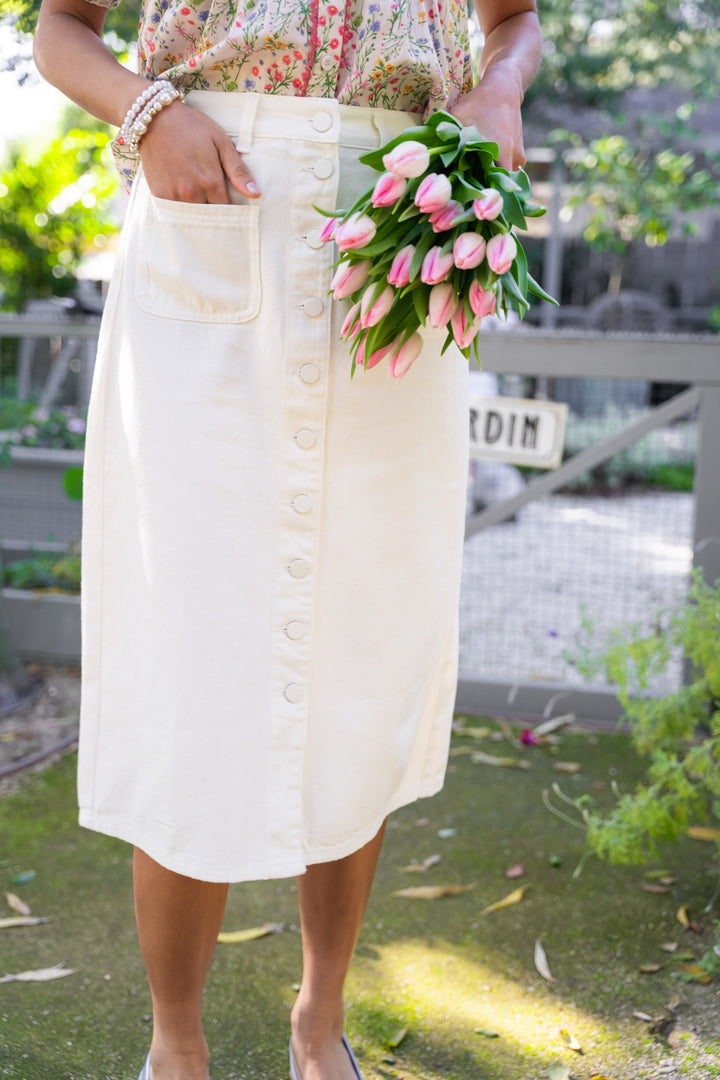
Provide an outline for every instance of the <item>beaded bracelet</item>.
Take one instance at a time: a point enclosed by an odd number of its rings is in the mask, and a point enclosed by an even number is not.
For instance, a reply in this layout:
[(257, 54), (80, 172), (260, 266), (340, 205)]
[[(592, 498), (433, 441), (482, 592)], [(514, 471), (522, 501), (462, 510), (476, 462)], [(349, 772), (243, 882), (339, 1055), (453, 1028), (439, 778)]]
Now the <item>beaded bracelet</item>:
[(159, 79), (144, 90), (129, 109), (118, 136), (118, 142), (127, 145), (130, 154), (137, 154), (140, 141), (147, 130), (149, 124), (157, 113), (176, 100), (182, 100), (183, 94), (166, 79)]

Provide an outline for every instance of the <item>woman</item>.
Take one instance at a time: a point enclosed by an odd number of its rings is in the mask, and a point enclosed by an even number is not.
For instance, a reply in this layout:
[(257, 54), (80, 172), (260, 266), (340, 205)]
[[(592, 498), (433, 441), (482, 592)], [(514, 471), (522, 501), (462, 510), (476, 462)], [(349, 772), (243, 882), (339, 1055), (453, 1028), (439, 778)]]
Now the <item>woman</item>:
[(456, 672), (456, 612), (465, 504), (467, 367), (457, 350), (438, 357), (444, 333), (428, 332), (423, 351), (399, 386), (379, 368), (350, 377), (347, 348), (338, 341), (344, 305), (328, 301), (332, 255), (320, 240), (316, 210), (347, 206), (372, 178), (356, 159), (417, 121), (417, 114), (445, 107), (500, 145), (499, 163), (513, 169), (524, 163), (519, 105), (541, 57), (534, 0), (478, 0), (485, 39), (481, 82), (472, 89), (463, 0), (310, 1), (148, 0), (141, 20), (137, 76), (117, 64), (100, 38), (109, 0), (43, 0), (34, 53), (41, 73), (92, 114), (123, 128), (116, 156), (135, 181), (101, 333), (88, 426), (84, 536), (84, 654), (79, 783), (82, 824), (133, 842), (137, 925), (154, 1005), (154, 1032), (141, 1080), (207, 1080), (209, 1055), (199, 1014), (202, 990), (223, 915), (228, 882), (298, 874), (304, 977), (291, 1017), (291, 1070), (298, 1080), (358, 1080), (357, 1064), (343, 1035), (343, 985), (368, 898), (388, 811), (439, 789), (444, 775)]

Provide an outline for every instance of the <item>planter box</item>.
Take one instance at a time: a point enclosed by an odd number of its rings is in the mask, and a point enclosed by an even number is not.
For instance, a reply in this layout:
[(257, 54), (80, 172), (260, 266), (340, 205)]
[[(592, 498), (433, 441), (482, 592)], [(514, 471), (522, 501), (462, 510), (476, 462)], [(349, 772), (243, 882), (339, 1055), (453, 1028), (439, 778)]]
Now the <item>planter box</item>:
[(14, 653), (24, 659), (77, 663), (80, 659), (80, 595), (4, 588), (2, 592), (0, 615)]
[(63, 488), (62, 479), (67, 467), (82, 465), (84, 456), (82, 450), (61, 450), (21, 447), (11, 447), (12, 464), (0, 467), (0, 539), (31, 544), (51, 540), (66, 544), (80, 536), (82, 504), (68, 497)]

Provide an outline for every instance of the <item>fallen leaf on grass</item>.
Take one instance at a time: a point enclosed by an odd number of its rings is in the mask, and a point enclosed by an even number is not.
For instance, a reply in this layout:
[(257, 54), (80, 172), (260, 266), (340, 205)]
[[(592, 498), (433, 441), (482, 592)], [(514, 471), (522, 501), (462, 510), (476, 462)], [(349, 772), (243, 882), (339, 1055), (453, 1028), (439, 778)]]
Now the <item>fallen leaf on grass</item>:
[(577, 773), (581, 770), (582, 766), (580, 762), (561, 761), (553, 762), (553, 770), (565, 774), (572, 775)]
[(490, 1029), (482, 1028), (475, 1028), (474, 1032), (486, 1038), (492, 1039), (499, 1038), (499, 1033)]
[(484, 727), (468, 727), (462, 728), (458, 733), (462, 735), (477, 739), (486, 739), (490, 734), (491, 728), (482, 726)]
[(456, 834), (456, 829), (449, 827), (439, 829), (437, 833), (438, 838), (443, 839), (448, 839), (454, 837)]
[(18, 914), (22, 916), (27, 916), (31, 915), (31, 909), (29, 905), (23, 901), (16, 895), (7, 891), (5, 894), (6, 900), (10, 908)]
[(222, 932), (218, 934), (217, 941), (220, 943), (241, 943), (257, 939), (268, 935), (282, 932), (284, 929), (284, 924), (280, 923), (266, 923), (261, 926), (237, 931)]
[(632, 1014), (633, 1017), (639, 1020), (649, 1023), (653, 1021), (653, 1017), (648, 1014), (638, 1010), (634, 1010)]
[(569, 1066), (562, 1064), (554, 1064), (549, 1067), (548, 1074), (548, 1080), (570, 1080), (571, 1076), (571, 1070)]
[(4, 918), (0, 919), (0, 929), (31, 926), (49, 922), (51, 917), (19, 916)]
[(504, 874), (505, 878), (510, 879), (514, 879), (522, 877), (525, 873), (523, 864), (515, 864), (507, 869)]
[(443, 886), (439, 885), (411, 887), (393, 892), (391, 895), (395, 897), (403, 898), (432, 900), (463, 893), (476, 888), (476, 882), (468, 885), (455, 885)]
[(397, 1048), (405, 1038), (408, 1032), (408, 1027), (403, 1027), (395, 1032), (391, 1037), (386, 1040), (386, 1046), (391, 1049)]
[(502, 899), (488, 906), (481, 911), (479, 915), (483, 916), (498, 910), (511, 906), (520, 902), (524, 894), (526, 887), (520, 887)]
[(685, 928), (689, 927), (689, 919), (686, 906), (681, 906), (676, 913), (676, 918)]
[(698, 964), (682, 963), (678, 965), (678, 969), (689, 981), (696, 982), (703, 984), (707, 984), (711, 982), (711, 975), (703, 968)]
[(566, 1029), (562, 1028), (559, 1032), (560, 1036), (567, 1046), (570, 1049), (581, 1055), (585, 1054), (580, 1044), (574, 1036)]
[(427, 857), (422, 863), (412, 863), (401, 868), (401, 872), (414, 872), (425, 873), (427, 870), (436, 865), (441, 861), (441, 856), (438, 854)]
[(661, 894), (666, 894), (670, 891), (666, 886), (658, 883), (650, 882), (641, 882), (641, 888), (648, 893), (660, 895)]
[(525, 769), (531, 768), (531, 763), (527, 760), (508, 757), (500, 757), (484, 753), (480, 751), (475, 751), (471, 756), (471, 762), (476, 763), (485, 764), (496, 767), (503, 767)]
[(41, 969), (29, 970), (13, 974), (6, 974), (0, 978), (0, 983), (19, 981), (24, 982), (40, 982), (49, 981), (69, 976), (75, 973), (77, 969), (64, 969), (60, 963), (53, 967)]
[(575, 721), (576, 718), (574, 714), (567, 714), (544, 721), (533, 729), (533, 733), (538, 737), (549, 734), (557, 729)]
[(697, 958), (694, 952), (687, 950), (689, 951), (679, 952), (674, 955), (674, 960), (677, 961), (694, 962)]
[(590, 1080), (615, 1080), (617, 1079), (603, 1074), (593, 1074)]
[(665, 869), (652, 869), (645, 872), (644, 877), (649, 880), (656, 880), (664, 878), (668, 876), (669, 872)]
[(638, 972), (646, 974), (653, 974), (662, 970), (664, 965), (657, 963), (645, 963), (638, 966)]
[(659, 948), (663, 951), (670, 954), (674, 953), (678, 947), (678, 942), (667, 942), (660, 944)]
[(25, 871), (27, 872), (22, 872), (15, 875), (10, 879), (11, 884), (18, 885), (23, 885), (32, 882), (36, 877), (36, 872), (32, 871)]
[(680, 1006), (681, 1002), (679, 995), (675, 994), (671, 999), (664, 1007), (668, 1012), (672, 1013)]
[(449, 753), (449, 757), (468, 755), (472, 755), (475, 751), (471, 745), (463, 745), (450, 748)]
[(720, 828), (716, 828), (703, 826), (692, 826), (687, 828), (687, 835), (692, 838), (699, 840), (713, 842), (720, 840)]
[(535, 941), (534, 954), (534, 961), (536, 969), (543, 978), (550, 983), (557, 983), (550, 970), (545, 951), (541, 943), (540, 939)]

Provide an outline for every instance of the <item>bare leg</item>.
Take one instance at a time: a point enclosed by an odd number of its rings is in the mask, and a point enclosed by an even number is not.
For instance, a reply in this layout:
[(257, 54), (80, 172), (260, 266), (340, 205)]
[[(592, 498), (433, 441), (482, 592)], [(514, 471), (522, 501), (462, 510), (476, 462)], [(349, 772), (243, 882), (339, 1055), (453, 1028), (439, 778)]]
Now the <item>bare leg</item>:
[(151, 1052), (152, 1080), (208, 1080), (208, 1050), (202, 1027), (201, 1014), (202, 993), (224, 912), (228, 886), (195, 880), (167, 870), (136, 847), (133, 865), (136, 915), (140, 945), (148, 975), (153, 1003), (154, 1028)]
[(301, 989), (291, 1015), (293, 1052), (301, 1080), (353, 1080), (354, 1074), (341, 1040), (343, 1029), (343, 986), (362, 923), (384, 834), (384, 824), (374, 839), (352, 855), (337, 861), (312, 865), (298, 880), (298, 888), (303, 946), (303, 973)]

